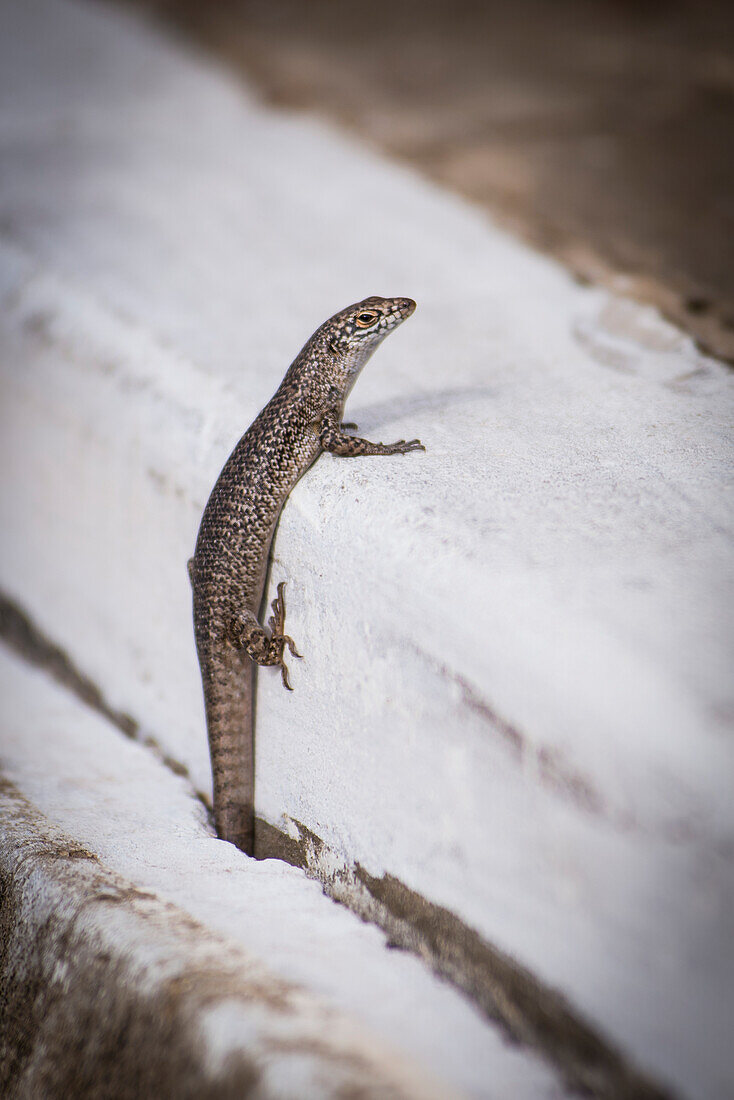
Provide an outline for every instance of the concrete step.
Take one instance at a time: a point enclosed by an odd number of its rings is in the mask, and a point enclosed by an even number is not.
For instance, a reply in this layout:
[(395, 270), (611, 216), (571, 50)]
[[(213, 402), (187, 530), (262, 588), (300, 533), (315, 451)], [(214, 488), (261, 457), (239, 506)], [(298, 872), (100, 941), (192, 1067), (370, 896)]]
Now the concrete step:
[[(0, 1089), (5, 1097), (37, 1096), (56, 1097), (103, 1095), (93, 1089), (108, 1072), (109, 1050), (121, 1048), (117, 1096), (250, 1095), (244, 1085), (252, 1078), (263, 1097), (343, 1096), (351, 1089), (375, 1097), (512, 1096), (553, 1100), (565, 1094), (540, 1059), (510, 1044), (459, 995), (408, 954), (388, 950), (381, 933), (323, 895), (318, 885), (284, 862), (253, 860), (214, 838), (205, 810), (187, 782), (48, 677), (0, 647), (0, 692), (3, 708), (0, 862), (10, 884), (3, 914), (12, 932), (9, 964), (5, 965), (0, 1033)], [(72, 1032), (79, 1033), (78, 1045), (67, 1043)]]

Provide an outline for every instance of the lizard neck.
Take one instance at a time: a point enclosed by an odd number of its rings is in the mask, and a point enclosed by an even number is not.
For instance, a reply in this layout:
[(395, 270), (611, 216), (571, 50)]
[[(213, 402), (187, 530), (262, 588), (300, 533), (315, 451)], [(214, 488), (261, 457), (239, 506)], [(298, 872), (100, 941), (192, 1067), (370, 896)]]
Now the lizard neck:
[(363, 368), (372, 355), (377, 345), (345, 349), (336, 346), (330, 341), (328, 331), (315, 334), (296, 359), (289, 370), (284, 383), (296, 384), (309, 404), (309, 411), (315, 415), (334, 405), (333, 397), (335, 390), (339, 396), (339, 404), (343, 406)]

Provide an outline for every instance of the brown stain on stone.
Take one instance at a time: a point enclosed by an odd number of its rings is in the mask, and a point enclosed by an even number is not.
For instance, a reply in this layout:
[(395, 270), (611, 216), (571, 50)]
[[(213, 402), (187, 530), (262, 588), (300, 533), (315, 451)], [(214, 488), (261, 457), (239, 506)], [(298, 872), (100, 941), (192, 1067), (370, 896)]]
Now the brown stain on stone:
[(0, 639), (28, 662), (47, 671), (57, 683), (69, 690), (87, 705), (101, 714), (128, 738), (138, 739), (138, 725), (132, 717), (109, 706), (96, 684), (80, 672), (66, 652), (45, 636), (24, 610), (10, 598), (0, 593)]
[[(227, 1068), (227, 1088), (213, 1087), (211, 1076), (202, 1072), (205, 1063), (195, 1017), (199, 1005), (188, 996), (184, 1001), (172, 980), (148, 996), (142, 994), (137, 977), (123, 952), (116, 960), (88, 932), (88, 916), (110, 905), (129, 907), (144, 921), (148, 920), (154, 936), (163, 903), (105, 870), (93, 854), (62, 836), (34, 811), (11, 783), (0, 776), (5, 849), (0, 878), (0, 1095), (10, 1098), (78, 1098), (85, 1100), (138, 1100), (142, 1097), (167, 1096), (222, 1098), (251, 1095), (260, 1074), (244, 1055)], [(41, 914), (29, 910), (29, 898), (36, 888), (33, 880), (41, 867), (51, 883), (51, 898), (41, 895)], [(188, 934), (188, 927), (176, 928), (174, 907), (165, 908), (175, 935)], [(216, 976), (220, 996), (226, 995), (226, 975)], [(192, 974), (192, 987), (196, 990), (200, 975)], [(55, 905), (58, 894), (65, 900)]]
[[(302, 989), (272, 974), (234, 943), (200, 925), (193, 917), (104, 867), (93, 854), (76, 845), (29, 804), (13, 784), (0, 775), (0, 1095), (11, 1100), (136, 1100), (169, 1097), (185, 1100), (241, 1100), (283, 1095), (266, 1070), (292, 1055), (307, 1064), (313, 1080), (322, 1082), (324, 1097), (406, 1100), (447, 1095), (438, 1088), (424, 1088), (411, 1066), (365, 1038), (335, 1011), (314, 1000)], [(247, 1014), (242, 1041), (232, 1042), (214, 1065), (203, 1024), (207, 1011), (239, 1003)], [(110, 906), (127, 914), (120, 931), (108, 920)]]
[(461, 692), (463, 705), (477, 715), (494, 737), (498, 738), (516, 764), (529, 765), (534, 769), (541, 784), (582, 812), (608, 820), (616, 827), (627, 829), (630, 825), (628, 818), (619, 813), (612, 813), (606, 805), (604, 798), (591, 779), (570, 763), (559, 750), (537, 745), (519, 728), (500, 715), (497, 711), (466, 678), (449, 666), (439, 662), (415, 644), (409, 647), (442, 678), (455, 684)]
[(189, 782), (193, 796), (203, 805), (211, 824), (211, 800), (207, 794), (194, 788), (188, 768), (181, 762), (164, 750), (155, 738), (142, 732), (137, 721), (128, 714), (111, 706), (98, 686), (80, 670), (66, 651), (51, 640), (36, 624), (29, 613), (7, 595), (0, 591), (0, 640), (28, 663), (47, 672), (55, 681), (107, 720), (126, 737), (141, 744), (151, 751), (168, 770)]
[(602, 1100), (670, 1100), (674, 1095), (633, 1066), (606, 1038), (583, 1020), (560, 993), (541, 982), (533, 973), (489, 943), (451, 911), (426, 899), (392, 875), (373, 876), (359, 864), (334, 869), (336, 861), (320, 837), (296, 819), (288, 819), (298, 832), (297, 839), (257, 817), (255, 851), (258, 859), (276, 858), (301, 868), (321, 883), (324, 893), (383, 930), (389, 945), (415, 954), (429, 965), (438, 976), (460, 989), (487, 1018), (500, 1025), (509, 1040), (521, 1043), (545, 1059), (574, 1093)]

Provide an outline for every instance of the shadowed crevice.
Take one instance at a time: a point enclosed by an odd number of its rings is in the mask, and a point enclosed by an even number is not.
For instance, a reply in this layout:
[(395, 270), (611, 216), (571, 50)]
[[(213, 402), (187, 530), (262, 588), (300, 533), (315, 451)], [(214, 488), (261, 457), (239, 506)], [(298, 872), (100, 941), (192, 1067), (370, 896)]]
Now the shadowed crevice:
[(187, 767), (163, 749), (156, 739), (142, 731), (138, 722), (128, 714), (111, 706), (98, 686), (79, 669), (66, 651), (48, 638), (25, 610), (4, 593), (0, 592), (0, 640), (28, 663), (46, 672), (59, 684), (107, 720), (126, 737), (148, 748), (164, 766), (174, 774), (187, 780), (194, 796), (205, 808), (210, 824), (212, 819), (211, 800), (207, 794), (195, 788)]
[(426, 899), (392, 875), (372, 876), (359, 864), (338, 866), (339, 860), (316, 834), (295, 819), (287, 819), (299, 834), (295, 838), (260, 818), (256, 820), (256, 858), (277, 858), (305, 870), (309, 877), (318, 880), (327, 895), (385, 932), (389, 945), (418, 955), (439, 976), (462, 991), (483, 1014), (502, 1029), (509, 1040), (524, 1045), (542, 1057), (576, 1094), (603, 1100), (672, 1100), (674, 1094), (639, 1071), (603, 1036), (586, 1022), (560, 993), (546, 985), (527, 969), (481, 937), (477, 932), (449, 910)]

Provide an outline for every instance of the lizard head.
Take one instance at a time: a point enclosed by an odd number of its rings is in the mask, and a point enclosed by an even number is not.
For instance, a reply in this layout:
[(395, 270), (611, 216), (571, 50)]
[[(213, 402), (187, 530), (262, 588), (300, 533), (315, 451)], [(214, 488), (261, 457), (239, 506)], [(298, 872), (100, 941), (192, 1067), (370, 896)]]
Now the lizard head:
[(417, 304), (410, 298), (387, 298), (372, 296), (343, 309), (326, 322), (322, 330), (335, 361), (335, 365), (343, 374), (343, 382), (350, 385), (371, 355), (384, 338), (414, 312)]

